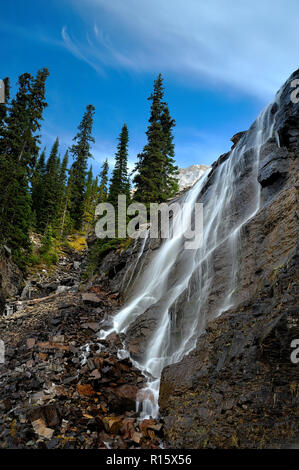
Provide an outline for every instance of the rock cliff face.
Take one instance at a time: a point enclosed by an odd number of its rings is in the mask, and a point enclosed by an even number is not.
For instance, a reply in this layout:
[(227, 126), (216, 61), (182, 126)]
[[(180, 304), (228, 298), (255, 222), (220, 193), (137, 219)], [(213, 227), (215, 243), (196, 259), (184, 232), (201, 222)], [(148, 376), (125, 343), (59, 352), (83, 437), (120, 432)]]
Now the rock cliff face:
[[(274, 134), (277, 138), (270, 138), (261, 149), (258, 176), (261, 187), (261, 196), (260, 210), (242, 227), (242, 250), (238, 255), (237, 287), (234, 296), (235, 308), (228, 310), (219, 318), (209, 322), (205, 332), (198, 339), (196, 348), (179, 363), (170, 365), (163, 370), (160, 389), (160, 411), (165, 418), (166, 438), (171, 446), (180, 448), (225, 447), (290, 447), (298, 445), (299, 427), (299, 365), (291, 362), (292, 340), (299, 338), (298, 295), (296, 288), (298, 284), (298, 188), (299, 128), (299, 105), (290, 101), (290, 82), (299, 76), (297, 70), (282, 89), (280, 109), (272, 108), (276, 115)], [(216, 299), (221, 291), (227, 270), (231, 267), (233, 261), (225, 258), (220, 248), (216, 260), (216, 278), (214, 293)], [(232, 154), (225, 154), (213, 165), (208, 184), (213, 184), (213, 174)], [(246, 190), (246, 172), (239, 181), (240, 194)], [(213, 292), (209, 300), (209, 306), (215, 307)], [(254, 196), (248, 191), (247, 205)], [(250, 154), (242, 156), (250, 163)], [(231, 210), (246, 210), (245, 206)], [(240, 139), (248, 138), (245, 132)]]

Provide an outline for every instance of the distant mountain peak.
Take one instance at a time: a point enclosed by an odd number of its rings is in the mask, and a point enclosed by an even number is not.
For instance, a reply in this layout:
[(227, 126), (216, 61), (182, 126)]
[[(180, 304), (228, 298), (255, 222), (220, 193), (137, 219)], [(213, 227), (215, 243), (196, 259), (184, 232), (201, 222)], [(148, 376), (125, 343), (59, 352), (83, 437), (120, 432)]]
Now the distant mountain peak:
[(181, 191), (187, 188), (191, 187), (200, 179), (207, 169), (211, 168), (210, 167), (202, 164), (194, 164), (196, 165), (191, 165), (190, 167), (183, 169), (179, 169), (179, 173), (178, 177), (179, 183), (179, 190)]

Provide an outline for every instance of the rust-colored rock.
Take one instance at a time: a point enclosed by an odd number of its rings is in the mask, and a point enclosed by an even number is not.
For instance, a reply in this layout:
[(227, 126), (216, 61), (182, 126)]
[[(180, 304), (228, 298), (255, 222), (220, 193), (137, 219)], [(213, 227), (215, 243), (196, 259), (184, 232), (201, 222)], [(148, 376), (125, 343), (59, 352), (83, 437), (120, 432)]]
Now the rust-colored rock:
[(135, 431), (134, 421), (136, 421), (132, 418), (125, 418), (123, 421), (120, 431), (123, 435), (123, 438), (126, 439), (132, 439), (132, 437)]
[(78, 384), (76, 388), (77, 388), (78, 393), (82, 396), (90, 397), (95, 395), (96, 393), (92, 386), (88, 384), (84, 385), (80, 385)]
[(117, 434), (120, 430), (122, 428), (123, 422), (121, 418), (119, 417), (114, 417), (108, 416), (103, 419), (103, 423), (106, 431), (110, 433), (111, 434)]

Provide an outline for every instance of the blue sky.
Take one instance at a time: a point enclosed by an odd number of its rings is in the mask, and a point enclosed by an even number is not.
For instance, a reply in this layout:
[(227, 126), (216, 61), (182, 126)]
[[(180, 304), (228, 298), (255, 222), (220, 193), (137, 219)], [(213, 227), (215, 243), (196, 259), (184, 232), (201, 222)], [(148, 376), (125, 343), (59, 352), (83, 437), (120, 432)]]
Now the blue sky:
[(47, 99), (49, 106), (45, 112), (41, 138), (48, 151), (57, 135), (61, 142), (61, 154), (70, 145), (87, 104), (94, 104), (96, 111), (94, 134), (96, 141), (93, 150), (95, 159), (92, 163), (96, 173), (106, 157), (112, 162), (119, 133), (124, 122), (128, 124), (130, 135), (130, 167), (144, 146), (149, 109), (147, 98), (151, 93), (153, 81), (159, 72), (164, 75), (167, 101), (177, 124), (175, 131), (176, 157), (179, 167), (186, 167), (192, 164), (210, 164), (231, 147), (230, 139), (234, 133), (248, 128), (259, 112), (272, 98), (279, 87), (298, 66), (299, 4), (296, 0), (241, 0), (68, 0), (14, 0), (1, 3), (0, 31), (1, 47), (1, 78), (9, 75), (14, 85), (19, 75), (25, 72), (36, 73), (38, 68), (48, 67), (51, 73), (47, 83)]

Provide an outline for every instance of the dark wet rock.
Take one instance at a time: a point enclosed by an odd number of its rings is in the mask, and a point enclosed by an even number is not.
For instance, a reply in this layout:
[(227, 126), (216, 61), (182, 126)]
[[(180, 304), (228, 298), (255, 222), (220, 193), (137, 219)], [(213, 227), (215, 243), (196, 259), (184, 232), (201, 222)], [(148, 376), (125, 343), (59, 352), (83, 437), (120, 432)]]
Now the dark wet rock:
[(281, 149), (277, 149), (271, 153), (265, 158), (261, 161), (259, 171), (258, 180), (261, 185), (263, 189), (263, 198), (265, 202), (267, 201), (277, 193), (282, 190), (287, 180), (291, 159), (289, 154), (285, 147)]
[(118, 348), (122, 348), (122, 342), (119, 335), (115, 333), (112, 333), (106, 337), (105, 341), (112, 346), (116, 346)]
[(56, 404), (50, 404), (48, 405), (35, 408), (30, 411), (29, 410), (28, 416), (31, 422), (33, 422), (39, 419), (43, 419), (48, 426), (52, 428), (58, 426), (60, 423), (60, 415), (59, 410)]
[(82, 299), (84, 303), (85, 304), (94, 307), (98, 307), (101, 303), (102, 302), (98, 295), (96, 293), (88, 292), (87, 292), (82, 294)]
[(126, 333), (125, 344), (133, 359), (137, 360), (143, 357), (153, 332), (157, 326), (160, 320), (161, 312), (159, 306), (154, 306), (149, 308), (145, 313), (136, 318), (136, 319), (129, 327)]
[[(97, 276), (93, 283), (96, 284), (104, 285), (114, 293), (119, 293), (121, 297), (125, 293), (126, 297), (129, 296), (138, 281), (141, 271), (149, 262), (153, 254), (161, 245), (161, 239), (152, 239), (148, 238), (144, 245), (144, 240), (140, 238), (132, 241), (126, 249), (110, 251), (101, 261), (97, 270)], [(89, 245), (91, 248), (96, 239), (91, 238), (90, 237)], [(143, 255), (141, 258), (140, 253), (143, 246)]]
[(66, 277), (65, 277), (60, 280), (60, 285), (67, 286), (73, 286), (75, 284), (75, 280), (74, 277), (70, 276)]
[(111, 396), (109, 401), (109, 405), (111, 410), (117, 413), (123, 413), (126, 411), (135, 411), (136, 407), (136, 399), (139, 388), (134, 385), (123, 385), (112, 390), (111, 391)]
[(240, 140), (246, 133), (246, 131), (242, 131), (237, 133), (231, 138), (231, 140), (233, 143), (234, 144), (232, 148), (234, 148), (236, 145)]

